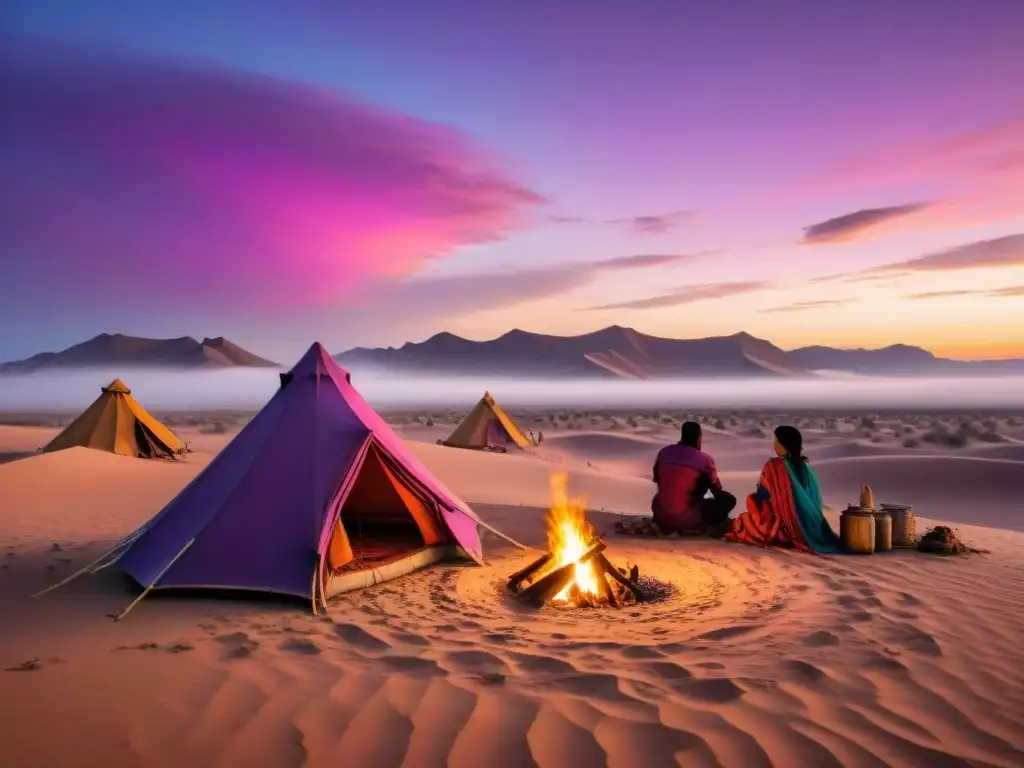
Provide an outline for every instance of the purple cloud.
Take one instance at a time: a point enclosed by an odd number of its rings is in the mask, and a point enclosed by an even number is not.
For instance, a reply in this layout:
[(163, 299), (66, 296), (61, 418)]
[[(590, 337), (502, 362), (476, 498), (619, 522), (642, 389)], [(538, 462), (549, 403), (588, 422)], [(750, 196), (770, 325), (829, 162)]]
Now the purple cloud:
[(361, 103), (344, 95), (254, 74), (163, 59), (27, 47), (0, 39), (0, 228), (0, 246), (20, 260), (6, 286), (16, 286), (20, 296), (48, 292), (82, 304), (115, 301), (149, 307), (156, 286), (163, 302), (201, 306), (214, 301), (236, 307), (300, 304), (328, 300), (379, 277), (411, 274), (429, 254), (445, 254), (464, 244), (493, 240), (526, 222), (525, 211), (545, 202), (541, 196), (504, 175), (480, 148), (454, 130)]
[(805, 228), (802, 242), (806, 244), (814, 244), (844, 242), (857, 239), (869, 231), (883, 224), (920, 212), (931, 206), (933, 203), (916, 203), (905, 205), (861, 210), (826, 220), (809, 226)]
[(677, 228), (693, 215), (693, 211), (680, 210), (656, 215), (645, 215), (614, 219), (607, 223), (623, 227), (632, 232), (638, 234), (648, 235), (669, 233)]
[(772, 286), (770, 282), (759, 281), (757, 282), (731, 282), (694, 285), (681, 287), (673, 292), (631, 300), (584, 308), (579, 311), (594, 311), (620, 309), (650, 309), (671, 307), (763, 290)]

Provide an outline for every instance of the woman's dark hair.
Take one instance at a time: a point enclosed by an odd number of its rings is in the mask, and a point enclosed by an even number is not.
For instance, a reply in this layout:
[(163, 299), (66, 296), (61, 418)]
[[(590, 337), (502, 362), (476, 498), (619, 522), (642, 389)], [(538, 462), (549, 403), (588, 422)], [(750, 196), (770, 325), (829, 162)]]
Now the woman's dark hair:
[(805, 479), (806, 475), (805, 463), (809, 460), (803, 454), (803, 444), (802, 435), (796, 427), (784, 425), (777, 427), (774, 431), (774, 436), (779, 443), (787, 452), (794, 470), (801, 481)]

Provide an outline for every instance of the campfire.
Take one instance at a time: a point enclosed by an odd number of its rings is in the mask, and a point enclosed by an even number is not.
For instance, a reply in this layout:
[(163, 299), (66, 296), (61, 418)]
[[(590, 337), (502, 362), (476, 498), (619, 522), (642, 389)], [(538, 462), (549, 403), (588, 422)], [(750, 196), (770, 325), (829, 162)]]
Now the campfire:
[(508, 578), (508, 588), (525, 602), (538, 607), (547, 604), (586, 607), (608, 606), (617, 607), (625, 603), (645, 601), (648, 597), (638, 584), (640, 570), (634, 565), (629, 571), (615, 567), (604, 554), (607, 544), (598, 537), (593, 527), (585, 518), (585, 500), (569, 499), (566, 492), (567, 475), (557, 474), (551, 478), (552, 503), (547, 517), (547, 553)]

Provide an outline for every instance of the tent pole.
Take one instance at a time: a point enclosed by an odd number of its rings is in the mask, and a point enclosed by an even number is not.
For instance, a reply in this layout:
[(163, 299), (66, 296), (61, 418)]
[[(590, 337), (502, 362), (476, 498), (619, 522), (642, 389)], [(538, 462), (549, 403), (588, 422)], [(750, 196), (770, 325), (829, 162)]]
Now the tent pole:
[(311, 586), (311, 596), (312, 612), (314, 616), (318, 616), (317, 599), (317, 590), (318, 576), (317, 569), (314, 569)]
[(532, 549), (514, 539), (489, 525), (478, 518), (477, 518), (476, 522), (491, 533), (523, 550), (528, 550)]
[(187, 542), (183, 548), (167, 565), (158, 575), (150, 585), (146, 587), (140, 595), (120, 614), (113, 620), (117, 621), (122, 620), (138, 603), (142, 601), (177, 561), (191, 546), (195, 542), (195, 537)]
[(99, 565), (107, 558), (123, 549), (137, 539), (138, 535), (133, 534), (122, 541), (112, 549), (107, 551), (98, 558), (79, 570), (73, 573), (61, 581), (46, 588), (32, 595), (33, 598), (41, 596), (62, 586), (87, 573), (93, 573), (110, 564)]
[(324, 555), (320, 553), (317, 573), (316, 584), (318, 588), (321, 607), (324, 613), (328, 613), (328, 607), (324, 593), (323, 587), (324, 559)]

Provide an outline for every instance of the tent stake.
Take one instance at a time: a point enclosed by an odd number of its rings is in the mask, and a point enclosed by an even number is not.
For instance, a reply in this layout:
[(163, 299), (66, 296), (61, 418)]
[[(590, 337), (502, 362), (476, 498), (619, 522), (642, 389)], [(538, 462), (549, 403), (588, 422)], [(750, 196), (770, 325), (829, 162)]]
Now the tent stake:
[(122, 620), (136, 605), (142, 601), (177, 561), (191, 546), (195, 540), (194, 538), (187, 542), (183, 548), (168, 564), (158, 575), (150, 585), (146, 587), (140, 595), (120, 614), (113, 620), (117, 621)]
[(119, 543), (112, 549), (107, 551), (98, 558), (79, 570), (73, 573), (61, 581), (46, 588), (32, 595), (33, 598), (41, 596), (62, 586), (87, 573), (93, 573), (105, 567), (111, 563), (100, 565), (105, 560), (112, 555), (119, 552), (136, 540), (138, 536), (133, 534)]

